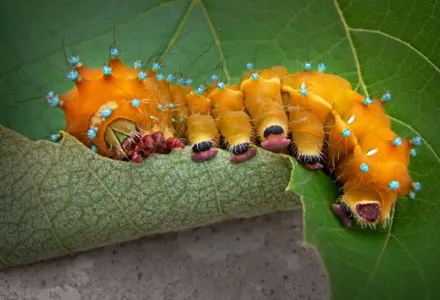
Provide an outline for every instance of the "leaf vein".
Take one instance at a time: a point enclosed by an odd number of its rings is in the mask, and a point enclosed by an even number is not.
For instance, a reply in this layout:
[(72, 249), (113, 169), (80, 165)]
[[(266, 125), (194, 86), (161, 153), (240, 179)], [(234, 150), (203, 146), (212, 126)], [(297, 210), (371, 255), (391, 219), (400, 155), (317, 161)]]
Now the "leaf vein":
[(215, 181), (215, 178), (212, 173), (210, 167), (209, 167), (207, 162), (205, 162), (203, 163), (207, 170), (213, 184), (214, 189), (215, 193), (216, 202), (219, 213), (223, 215), (223, 216), (227, 216), (223, 208), (220, 200), (220, 196), (217, 184)]
[(340, 19), (345, 31), (346, 36), (352, 52), (356, 68), (359, 83), (362, 87), (367, 97), (369, 96), (367, 88), (362, 76), (360, 64), (357, 54), (350, 32), (350, 28), (347, 23), (337, 0), (333, 0), (336, 9), (339, 15)]
[[(338, 13), (346, 34), (354, 59), (358, 76), (359, 85), (362, 87), (366, 96), (369, 96), (367, 88), (362, 75), (360, 64), (350, 31), (350, 28), (347, 23), (337, 0), (333, 0), (336, 9)], [(374, 265), (369, 276), (362, 289), (360, 290), (355, 299), (359, 299), (373, 279), (379, 266), (381, 260), (389, 242), (391, 238), (391, 234), (393, 226), (394, 208), (390, 217), (390, 222), (385, 240)]]
[(14, 144), (15, 146), (17, 155), (21, 158), (20, 159), (25, 167), (28, 175), (33, 186), (35, 191), (37, 201), (41, 209), (52, 234), (54, 239), (63, 250), (69, 253), (72, 253), (72, 250), (68, 248), (62, 243), (57, 234), (48, 213), (46, 209), (43, 204), (41, 197), (40, 189), (38, 187), (35, 181), (33, 176), (31, 176), (30, 169), (25, 159), (21, 153), (21, 150), (16, 140)]
[(434, 155), (438, 162), (440, 162), (440, 158), (436, 151), (432, 148), (432, 147), (423, 137), (420, 133), (411, 126), (400, 120), (392, 116), (389, 116), (390, 119), (402, 125), (415, 132), (415, 134), (423, 138), (424, 143)]
[(129, 218), (126, 212), (123, 208), (121, 204), (116, 198), (115, 196), (109, 189), (102, 181), (98, 176), (96, 173), (90, 166), (84, 157), (80, 155), (84, 163), (84, 164), (87, 168), (92, 176), (94, 177), (96, 181), (104, 190), (107, 193), (117, 206), (125, 218), (133, 228), (137, 231), (141, 233), (144, 232), (141, 228), (137, 226), (131, 218)]
[(225, 75), (227, 83), (231, 81), (231, 77), (228, 69), (226, 59), (219, 38), (212, 21), (210, 17), (202, 0), (192, 0), (195, 2), (199, 3), (200, 6), (202, 10), (208, 24), (208, 26), (212, 34), (218, 50), (219, 52), (220, 58), (222, 62), (223, 67), (223, 71)]
[(359, 299), (361, 296), (373, 279), (379, 266), (380, 262), (390, 240), (392, 236), (392, 233), (391, 233), (393, 225), (394, 218), (394, 214), (395, 210), (393, 208), (390, 218), (390, 223), (388, 229), (387, 234), (385, 238), (384, 243), (380, 251), (375, 263), (367, 280), (355, 299)]
[[(428, 290), (428, 286), (424, 272), (420, 265), (409, 250), (402, 242), (398, 237), (392, 234), (393, 235), (391, 235), (394, 239), (403, 249), (406, 252), (417, 267), (419, 275), (421, 278), (425, 287), (425, 291)], [(430, 298), (428, 297), (428, 295), (426, 299)]]
[(348, 27), (349, 31), (356, 32), (361, 32), (368, 33), (377, 34), (381, 35), (398, 42), (406, 46), (415, 52), (421, 57), (438, 72), (440, 72), (440, 68), (437, 66), (426, 56), (413, 46), (410, 43), (406, 42), (399, 38), (386, 33), (379, 30), (375, 30), (356, 28), (349, 28)]
[(159, 60), (162, 61), (168, 53), (173, 47), (177, 41), (181, 36), (179, 36), (189, 17), (195, 5), (195, 1), (192, 1), (188, 6), (185, 12), (184, 13), (182, 18), (178, 25), (165, 50)]

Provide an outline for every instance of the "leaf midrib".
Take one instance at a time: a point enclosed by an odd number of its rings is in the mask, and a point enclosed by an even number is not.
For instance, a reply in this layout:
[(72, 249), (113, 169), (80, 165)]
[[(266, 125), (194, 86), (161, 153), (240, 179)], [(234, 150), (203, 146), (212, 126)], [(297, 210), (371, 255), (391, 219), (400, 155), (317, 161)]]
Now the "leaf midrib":
[[(336, 9), (339, 15), (343, 26), (347, 36), (347, 39), (350, 45), (355, 62), (359, 83), (363, 88), (366, 96), (369, 96), (368, 89), (363, 79), (361, 69), (356, 50), (351, 35), (350, 31), (358, 31), (371, 32), (379, 33), (379, 31), (359, 30), (353, 29), (349, 27), (346, 21), (342, 11), (339, 5), (338, 0), (333, 0)], [(394, 209), (393, 214), (383, 245), (367, 279), (367, 280), (361, 289), (355, 299), (359, 299), (367, 288), (373, 279), (380, 264), (381, 259), (390, 241), (394, 236), (392, 233), (393, 223)], [(434, 67), (437, 72), (439, 71), (439, 68), (420, 52), (409, 44), (397, 38), (393, 37), (389, 35), (382, 34), (405, 45), (420, 55), (430, 64)], [(403, 125), (410, 129), (423, 138), (412, 126), (390, 115), (389, 114), (390, 119)], [(440, 160), (438, 155), (427, 141), (424, 139), (425, 144), (434, 155), (439, 163)], [(407, 250), (409, 255), (412, 256), (412, 253)], [(426, 288), (426, 282), (425, 285)]]

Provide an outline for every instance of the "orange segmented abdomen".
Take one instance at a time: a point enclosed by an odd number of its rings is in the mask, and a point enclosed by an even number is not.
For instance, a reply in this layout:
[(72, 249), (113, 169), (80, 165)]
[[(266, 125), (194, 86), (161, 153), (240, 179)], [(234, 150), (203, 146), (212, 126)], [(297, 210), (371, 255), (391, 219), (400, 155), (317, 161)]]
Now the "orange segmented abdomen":
[(287, 101), (289, 114), (289, 127), (292, 133), (292, 137), (294, 141), (293, 146), (294, 152), (299, 160), (304, 163), (310, 169), (314, 170), (323, 168), (322, 161), (323, 156), (322, 153), (325, 137), (325, 132), (324, 127), (332, 113), (332, 106), (314, 91), (309, 91), (304, 82), (299, 85), (295, 81), (295, 77), (291, 76), (285, 78), (281, 87), (283, 92), (287, 93), (289, 97)]
[(242, 143), (250, 143), (252, 136), (252, 127), (250, 118), (244, 111), (244, 96), (242, 91), (229, 88), (220, 89), (214, 90), (209, 96), (212, 101), (213, 106), (212, 113), (213, 117), (217, 120), (218, 127), (220, 132), (225, 138), (228, 144), (233, 146)]
[(103, 74), (103, 70), (100, 68), (91, 68), (81, 63), (80, 63), (76, 65), (75, 69), (78, 74), (78, 78), (75, 83), (79, 83), (83, 79), (91, 81), (96, 80), (102, 78)]
[(282, 85), (282, 91), (288, 93), (289, 96), (287, 101), (288, 105), (292, 105), (301, 106), (310, 110), (312, 110), (322, 123), (325, 123), (329, 116), (332, 110), (332, 106), (327, 102), (319, 95), (315, 93), (311, 92), (307, 90), (301, 90), (301, 86), (298, 90), (294, 88), (287, 82)]

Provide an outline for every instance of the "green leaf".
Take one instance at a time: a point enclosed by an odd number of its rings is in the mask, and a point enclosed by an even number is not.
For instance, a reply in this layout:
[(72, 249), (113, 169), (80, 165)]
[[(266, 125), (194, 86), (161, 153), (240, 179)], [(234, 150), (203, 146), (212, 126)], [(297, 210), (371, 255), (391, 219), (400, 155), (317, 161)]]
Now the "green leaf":
[[(305, 214), (305, 240), (316, 246), (328, 270), (334, 299), (365, 299), (372, 296), (378, 299), (411, 299), (417, 297), (431, 299), (440, 294), (440, 286), (436, 282), (440, 261), (436, 256), (440, 247), (438, 196), (440, 192), (440, 140), (435, 130), (440, 117), (438, 99), (440, 52), (437, 34), (440, 28), (440, 7), (433, 1), (414, 1), (292, 0), (222, 0), (130, 1), (129, 6), (123, 1), (37, 1), (3, 1), (0, 8), (0, 27), (7, 29), (0, 32), (2, 47), (0, 58), (0, 123), (33, 139), (45, 138), (64, 127), (62, 112), (49, 107), (36, 97), (42, 94), (42, 89), (55, 89), (62, 93), (73, 86), (65, 80), (61, 40), (64, 35), (69, 49), (79, 53), (83, 61), (92, 66), (99, 66), (108, 58), (107, 45), (113, 41), (113, 24), (116, 28), (116, 40), (122, 51), (122, 57), (128, 64), (139, 57), (146, 59), (171, 49), (165, 60), (167, 73), (178, 70), (200, 82), (205, 81), (213, 71), (229, 81), (237, 80), (248, 61), (254, 61), (259, 68), (282, 64), (292, 72), (300, 70), (304, 61), (326, 62), (329, 72), (347, 78), (358, 91), (379, 97), (386, 89), (392, 90), (393, 100), (386, 106), (396, 132), (406, 136), (421, 135), (426, 142), (410, 166), (414, 179), (422, 181), (424, 188), (414, 203), (402, 198), (398, 203), (391, 231), (386, 233), (342, 229), (328, 208), (338, 195), (335, 184), (321, 173), (312, 173), (296, 167), (290, 187), (303, 195)], [(261, 166), (248, 164), (249, 172), (260, 172)], [(179, 39), (187, 30), (191, 31)]]
[[(436, 299), (440, 293), (437, 273), (440, 267), (440, 233), (439, 227), (440, 161), (439, 156), (440, 142), (436, 133), (440, 106), (436, 100), (439, 96), (440, 76), (439, 72), (440, 56), (436, 42), (440, 21), (440, 10), (428, 1), (413, 3), (413, 7), (404, 1), (338, 1), (328, 12), (334, 15), (335, 21), (343, 30), (343, 43), (351, 46), (345, 54), (353, 59), (352, 63), (358, 76), (357, 83), (371, 95), (380, 96), (386, 88), (392, 90), (393, 100), (386, 108), (392, 120), (394, 130), (403, 136), (421, 135), (425, 141), (424, 146), (418, 149), (418, 156), (411, 162), (410, 169), (413, 179), (423, 182), (424, 188), (415, 201), (403, 198), (398, 201), (392, 226), (385, 232), (375, 232), (356, 229), (343, 229), (330, 211), (329, 206), (339, 195), (332, 181), (322, 173), (310, 174), (302, 168), (295, 168), (289, 188), (303, 196), (305, 216), (305, 241), (317, 248), (323, 261), (327, 267), (334, 299)], [(297, 183), (296, 178), (308, 178), (305, 184)]]
[(167, 155), (157, 155), (140, 165), (108, 159), (96, 154), (66, 133), (60, 144), (44, 141), (32, 141), (8, 129), (0, 126), (0, 200), (0, 267), (24, 264), (88, 249), (133, 239), (143, 236), (201, 226), (228, 219), (253, 216), (273, 211), (294, 209), (301, 206), (299, 198), (294, 193), (284, 191), (290, 179), (292, 166), (287, 156), (281, 156), (262, 150), (258, 151), (257, 156), (246, 164), (231, 164), (229, 152), (221, 150), (215, 160), (198, 164), (191, 160), (191, 148), (176, 150)]

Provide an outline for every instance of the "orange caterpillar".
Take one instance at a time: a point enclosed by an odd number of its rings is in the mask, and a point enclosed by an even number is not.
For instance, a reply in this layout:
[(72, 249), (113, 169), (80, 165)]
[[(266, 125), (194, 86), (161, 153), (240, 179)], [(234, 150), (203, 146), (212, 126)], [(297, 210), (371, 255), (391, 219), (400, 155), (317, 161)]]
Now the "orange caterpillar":
[(161, 65), (155, 62), (151, 69), (146, 69), (139, 60), (130, 68), (119, 60), (120, 51), (115, 47), (110, 47), (110, 62), (102, 68), (92, 69), (82, 64), (78, 56), (68, 57), (71, 68), (66, 76), (76, 84), (70, 92), (58, 96), (53, 90), (47, 93), (46, 98), (51, 106), (58, 106), (64, 111), (66, 120), (66, 131), (97, 152), (105, 156), (139, 162), (156, 152), (167, 153), (174, 148), (183, 148), (186, 143), (191, 144), (193, 152), (192, 159), (198, 162), (213, 159), (217, 153), (217, 146), (225, 145), (231, 153), (231, 163), (240, 163), (252, 158), (256, 154), (258, 145), (267, 150), (287, 153), (290, 149), (298, 160), (311, 170), (327, 169), (343, 186), (343, 194), (339, 200), (341, 204), (332, 206), (334, 212), (341, 217), (348, 226), (354, 218), (360, 225), (386, 225), (390, 219), (391, 209), (399, 197), (406, 196), (413, 198), (421, 188), (420, 183), (412, 181), (408, 171), (410, 156), (415, 156), (413, 146), (422, 144), (419, 137), (409, 140), (398, 136), (391, 129), (390, 121), (384, 110), (384, 103), (392, 99), (388, 92), (379, 100), (365, 98), (353, 90), (349, 82), (337, 76), (324, 73), (325, 66), (320, 64), (317, 71), (311, 71), (311, 64), (306, 63), (304, 71), (291, 74), (282, 66), (256, 71), (250, 63), (247, 71), (236, 85), (226, 85), (213, 75), (211, 84), (206, 89), (201, 86), (195, 89), (190, 86), (189, 80), (160, 73)]
[[(384, 111), (384, 102), (391, 100), (391, 96), (388, 92), (379, 100), (373, 101), (353, 91), (349, 82), (339, 77), (321, 72), (304, 71), (288, 76), (284, 82), (282, 90), (290, 94), (291, 104), (289, 108), (294, 115), (292, 129), (295, 142), (299, 155), (304, 157), (316, 164), (315, 158), (320, 156), (325, 140), (328, 144), (327, 151), (327, 166), (330, 172), (334, 173), (337, 181), (344, 185), (344, 193), (341, 199), (341, 207), (333, 206), (334, 210), (343, 217), (347, 214), (362, 224), (376, 224), (385, 225), (390, 219), (391, 210), (398, 197), (406, 196), (415, 197), (412, 188), (416, 191), (420, 190), (420, 183), (413, 183), (408, 171), (408, 167), (413, 144), (420, 144), (420, 139), (416, 138), (412, 140), (401, 138), (391, 130), (391, 123)], [(303, 116), (307, 117), (298, 121)], [(349, 222), (346, 217), (344, 221)]]

